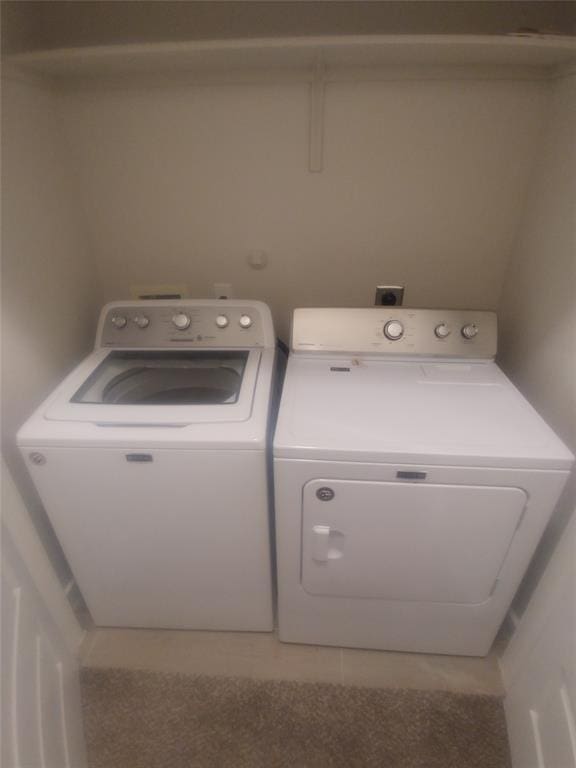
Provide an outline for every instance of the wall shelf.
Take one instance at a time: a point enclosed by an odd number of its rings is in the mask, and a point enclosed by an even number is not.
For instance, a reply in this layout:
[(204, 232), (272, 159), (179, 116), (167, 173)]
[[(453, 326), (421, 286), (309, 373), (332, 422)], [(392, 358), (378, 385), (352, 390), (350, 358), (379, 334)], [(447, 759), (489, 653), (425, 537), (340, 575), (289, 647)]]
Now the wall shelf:
[(525, 69), (545, 76), (566, 68), (576, 67), (576, 38), (532, 35), (488, 36), (458, 35), (378, 35), (362, 36), (277, 38), (121, 45), (61, 49), (20, 54), (7, 57), (6, 61), (31, 74), (62, 82), (136, 76), (163, 76), (186, 75), (198, 79), (235, 79), (254, 76), (270, 79), (287, 76), (314, 80), (321, 65), (325, 80), (349, 79), (351, 72), (416, 69), (461, 68), (486, 68), (506, 73), (510, 68)]
[(147, 88), (174, 82), (194, 84), (298, 82), (309, 84), (309, 135), (308, 166), (311, 173), (323, 171), (324, 114), (326, 85), (331, 82), (401, 80), (541, 79), (576, 70), (576, 38), (532, 35), (488, 36), (456, 35), (364, 35), (358, 36), (304, 37), (201, 41), (179, 43), (154, 43), (58, 49), (7, 56), (5, 62), (27, 76), (39, 77), (58, 88), (125, 88), (134, 85)]

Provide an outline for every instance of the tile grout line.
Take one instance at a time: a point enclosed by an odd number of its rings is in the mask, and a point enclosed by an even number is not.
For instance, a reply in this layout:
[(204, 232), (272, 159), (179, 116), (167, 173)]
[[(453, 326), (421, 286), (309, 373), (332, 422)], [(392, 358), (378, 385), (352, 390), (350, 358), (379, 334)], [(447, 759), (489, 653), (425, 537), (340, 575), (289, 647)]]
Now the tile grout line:
[[(467, 665), (454, 658), (451, 665), (432, 658), (336, 648), (324, 649), (307, 646), (296, 648), (296, 654), (288, 653), (293, 649), (257, 636), (247, 645), (243, 636), (237, 643), (234, 637), (226, 638), (226, 643), (215, 649), (213, 636), (199, 638), (193, 634), (154, 632), (109, 632), (105, 630), (94, 632), (88, 640), (81, 662), (84, 667), (123, 667), (162, 672), (177, 672), (195, 674), (237, 675), (253, 679), (278, 679), (327, 682), (374, 687), (404, 687), (416, 690), (447, 690), (453, 692), (495, 694), (497, 683), (480, 685), (479, 677), (493, 676), (491, 670), (484, 664)], [(138, 658), (139, 664), (133, 664), (134, 657)]]

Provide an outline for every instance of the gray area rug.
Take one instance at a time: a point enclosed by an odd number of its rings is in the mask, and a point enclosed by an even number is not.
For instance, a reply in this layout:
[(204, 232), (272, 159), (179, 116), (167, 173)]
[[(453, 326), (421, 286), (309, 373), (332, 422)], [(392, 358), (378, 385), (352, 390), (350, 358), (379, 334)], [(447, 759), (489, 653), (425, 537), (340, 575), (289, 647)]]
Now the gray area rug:
[(330, 684), (268, 681), (210, 676), (194, 676), (114, 669), (83, 669), (81, 676), (84, 716), (90, 768), (509, 768), (510, 764), (502, 701), (495, 697), (439, 692), (364, 688)]

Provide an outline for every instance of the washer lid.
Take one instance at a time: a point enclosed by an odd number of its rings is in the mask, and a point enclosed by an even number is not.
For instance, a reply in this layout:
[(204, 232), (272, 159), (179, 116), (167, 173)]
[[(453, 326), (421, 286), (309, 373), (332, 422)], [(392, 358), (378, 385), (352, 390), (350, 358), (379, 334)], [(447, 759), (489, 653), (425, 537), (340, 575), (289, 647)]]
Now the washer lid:
[(372, 358), (291, 356), (289, 361), (274, 444), (274, 456), (281, 457), (353, 461), (366, 461), (514, 467), (570, 468), (574, 457), (493, 362), (390, 362)]
[(45, 417), (50, 420), (91, 422), (106, 425), (131, 424), (158, 424), (181, 425), (204, 422), (243, 421), (250, 417), (255, 384), (261, 352), (254, 350), (114, 350), (95, 353), (89, 360), (90, 365), (82, 366), (66, 381), (45, 413)]

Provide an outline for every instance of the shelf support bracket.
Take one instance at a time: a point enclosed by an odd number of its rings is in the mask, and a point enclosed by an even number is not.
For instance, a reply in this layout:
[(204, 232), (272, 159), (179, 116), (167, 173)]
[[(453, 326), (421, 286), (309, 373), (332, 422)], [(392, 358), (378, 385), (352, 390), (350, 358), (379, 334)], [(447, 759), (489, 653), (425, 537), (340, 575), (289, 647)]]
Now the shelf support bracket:
[(324, 122), (325, 94), (326, 79), (325, 78), (325, 66), (317, 60), (309, 90), (309, 172), (314, 173), (322, 172), (323, 166)]

